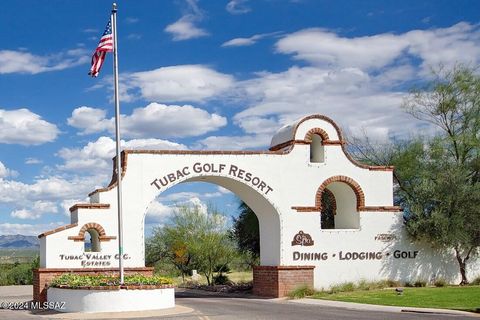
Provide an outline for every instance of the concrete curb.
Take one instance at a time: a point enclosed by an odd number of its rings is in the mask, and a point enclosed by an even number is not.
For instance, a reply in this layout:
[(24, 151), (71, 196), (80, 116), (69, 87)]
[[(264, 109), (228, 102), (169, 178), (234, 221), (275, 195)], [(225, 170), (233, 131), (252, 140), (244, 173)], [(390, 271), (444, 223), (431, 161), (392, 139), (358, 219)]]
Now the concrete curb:
[(418, 313), (441, 314), (445, 314), (474, 317), (479, 317), (480, 319), (480, 314), (470, 312), (447, 309), (424, 308), (412, 307), (406, 307), (388, 306), (348, 302), (328, 300), (318, 299), (313, 299), (306, 298), (302, 299), (294, 300), (289, 300), (290, 302), (295, 303), (315, 305), (341, 308), (357, 310), (379, 311), (384, 312), (392, 312), (399, 313), (403, 312)]

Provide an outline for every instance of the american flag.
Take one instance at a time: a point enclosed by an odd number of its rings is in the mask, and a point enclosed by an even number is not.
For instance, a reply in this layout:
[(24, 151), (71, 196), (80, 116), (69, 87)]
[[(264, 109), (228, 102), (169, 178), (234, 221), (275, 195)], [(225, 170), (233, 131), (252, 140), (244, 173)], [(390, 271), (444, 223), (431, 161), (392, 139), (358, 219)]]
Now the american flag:
[(91, 68), (89, 74), (93, 77), (97, 77), (104, 61), (107, 52), (113, 52), (113, 38), (112, 34), (111, 21), (109, 21), (96, 49), (92, 57), (91, 64)]

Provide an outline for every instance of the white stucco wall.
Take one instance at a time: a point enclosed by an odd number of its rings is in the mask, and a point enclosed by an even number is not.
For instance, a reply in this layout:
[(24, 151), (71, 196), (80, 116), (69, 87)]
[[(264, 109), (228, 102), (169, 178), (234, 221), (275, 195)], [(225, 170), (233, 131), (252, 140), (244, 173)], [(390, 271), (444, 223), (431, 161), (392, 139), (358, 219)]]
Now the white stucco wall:
[(56, 311), (63, 312), (84, 312), (88, 313), (99, 312), (116, 312), (139, 311), (165, 309), (175, 307), (174, 288), (157, 289), (129, 290), (122, 289), (118, 290), (93, 290), (71, 289), (49, 288), (47, 294), (47, 301), (54, 306)]
[[(310, 145), (303, 143), (298, 143), (282, 149), (287, 152), (250, 152), (128, 151), (125, 176), (122, 180), (123, 191), (124, 251), (127, 255), (125, 267), (144, 267), (144, 218), (149, 204), (161, 193), (179, 183), (198, 181), (214, 183), (232, 191), (249, 205), (257, 214), (260, 224), (261, 265), (315, 265), (315, 287), (320, 288), (344, 281), (371, 280), (388, 278), (413, 281), (420, 278), (430, 280), (434, 277), (442, 277), (451, 282), (459, 282), (459, 275), (454, 257), (449, 254), (440, 255), (428, 246), (410, 243), (402, 225), (402, 213), (378, 210), (379, 207), (393, 207), (393, 186), (392, 171), (358, 166), (347, 158), (340, 144), (328, 144), (324, 145), (325, 159), (324, 163), (310, 163)], [(112, 268), (116, 266), (117, 240), (102, 242), (102, 252), (94, 259), (83, 251), (83, 242), (68, 240), (68, 236), (76, 236), (85, 223), (96, 222), (103, 227), (107, 236), (117, 236), (116, 187), (92, 194), (90, 202), (110, 205), (109, 209), (91, 209), (81, 208), (72, 213), (72, 220), (77, 226), (41, 237), (41, 266), (51, 268), (73, 268), (82, 267), (82, 261), (109, 261)], [(320, 211), (302, 212), (291, 207), (314, 207), (317, 190), (324, 181), (335, 176), (347, 177), (357, 182), (363, 192), (366, 207), (378, 208), (373, 212), (357, 211), (357, 201), (353, 188), (343, 182), (334, 182), (326, 187), (335, 194), (339, 214), (335, 219), (336, 226), (342, 229), (328, 230), (320, 229)], [(332, 123), (322, 118), (309, 118), (282, 129), (272, 140), (272, 146), (290, 141), (302, 141), (311, 128), (320, 128), (328, 134), (330, 142), (343, 139)], [(313, 246), (292, 246), (292, 240), (299, 230), (309, 234), (315, 242)], [(380, 253), (376, 259), (346, 259), (345, 252), (352, 256), (354, 252)], [(470, 277), (480, 274), (478, 260), (470, 261)], [(312, 253), (326, 258), (314, 260), (298, 258), (301, 253)], [(395, 250), (406, 251), (407, 257), (394, 258)], [(81, 258), (67, 260), (60, 256), (67, 253)], [(394, 238), (389, 241), (377, 238), (382, 233)], [(159, 181), (167, 182), (165, 187)]]

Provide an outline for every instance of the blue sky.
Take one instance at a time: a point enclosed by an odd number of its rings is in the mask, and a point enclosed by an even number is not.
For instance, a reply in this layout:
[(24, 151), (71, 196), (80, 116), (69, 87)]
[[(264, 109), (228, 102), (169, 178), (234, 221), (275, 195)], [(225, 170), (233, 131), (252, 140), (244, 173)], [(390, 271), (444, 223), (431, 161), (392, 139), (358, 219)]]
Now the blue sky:
[[(383, 140), (427, 129), (402, 111), (400, 106), (409, 89), (429, 79), (429, 70), (442, 64), (448, 67), (460, 62), (478, 65), (480, 57), (479, 1), (373, 1), (269, 0), (197, 1), (193, 0), (145, 1), (118, 1), (118, 25), (122, 123), (122, 137), (126, 148), (150, 149), (267, 149), (274, 132), (283, 125), (307, 114), (325, 114), (338, 122), (347, 134), (358, 135), (365, 131), (370, 137)], [(89, 192), (109, 182), (114, 151), (111, 54), (107, 58), (99, 77), (94, 80), (87, 75), (92, 53), (109, 17), (112, 2), (108, 1), (38, 1), (5, 1), (0, 12), (0, 234), (35, 234), (69, 222), (68, 208), (76, 202), (84, 202)], [(228, 215), (236, 214), (237, 201), (232, 194), (216, 186), (203, 184), (188, 184), (175, 187), (152, 204), (147, 217), (147, 229), (166, 220), (174, 203), (215, 204)]]

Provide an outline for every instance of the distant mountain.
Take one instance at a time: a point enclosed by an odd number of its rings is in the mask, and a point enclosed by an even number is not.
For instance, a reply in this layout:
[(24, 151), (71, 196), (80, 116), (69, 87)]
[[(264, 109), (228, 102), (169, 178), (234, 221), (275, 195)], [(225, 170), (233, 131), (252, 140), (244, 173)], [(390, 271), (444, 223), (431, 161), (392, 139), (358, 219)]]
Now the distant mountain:
[(36, 236), (14, 235), (0, 235), (0, 248), (9, 249), (37, 249), (39, 248), (39, 241)]

